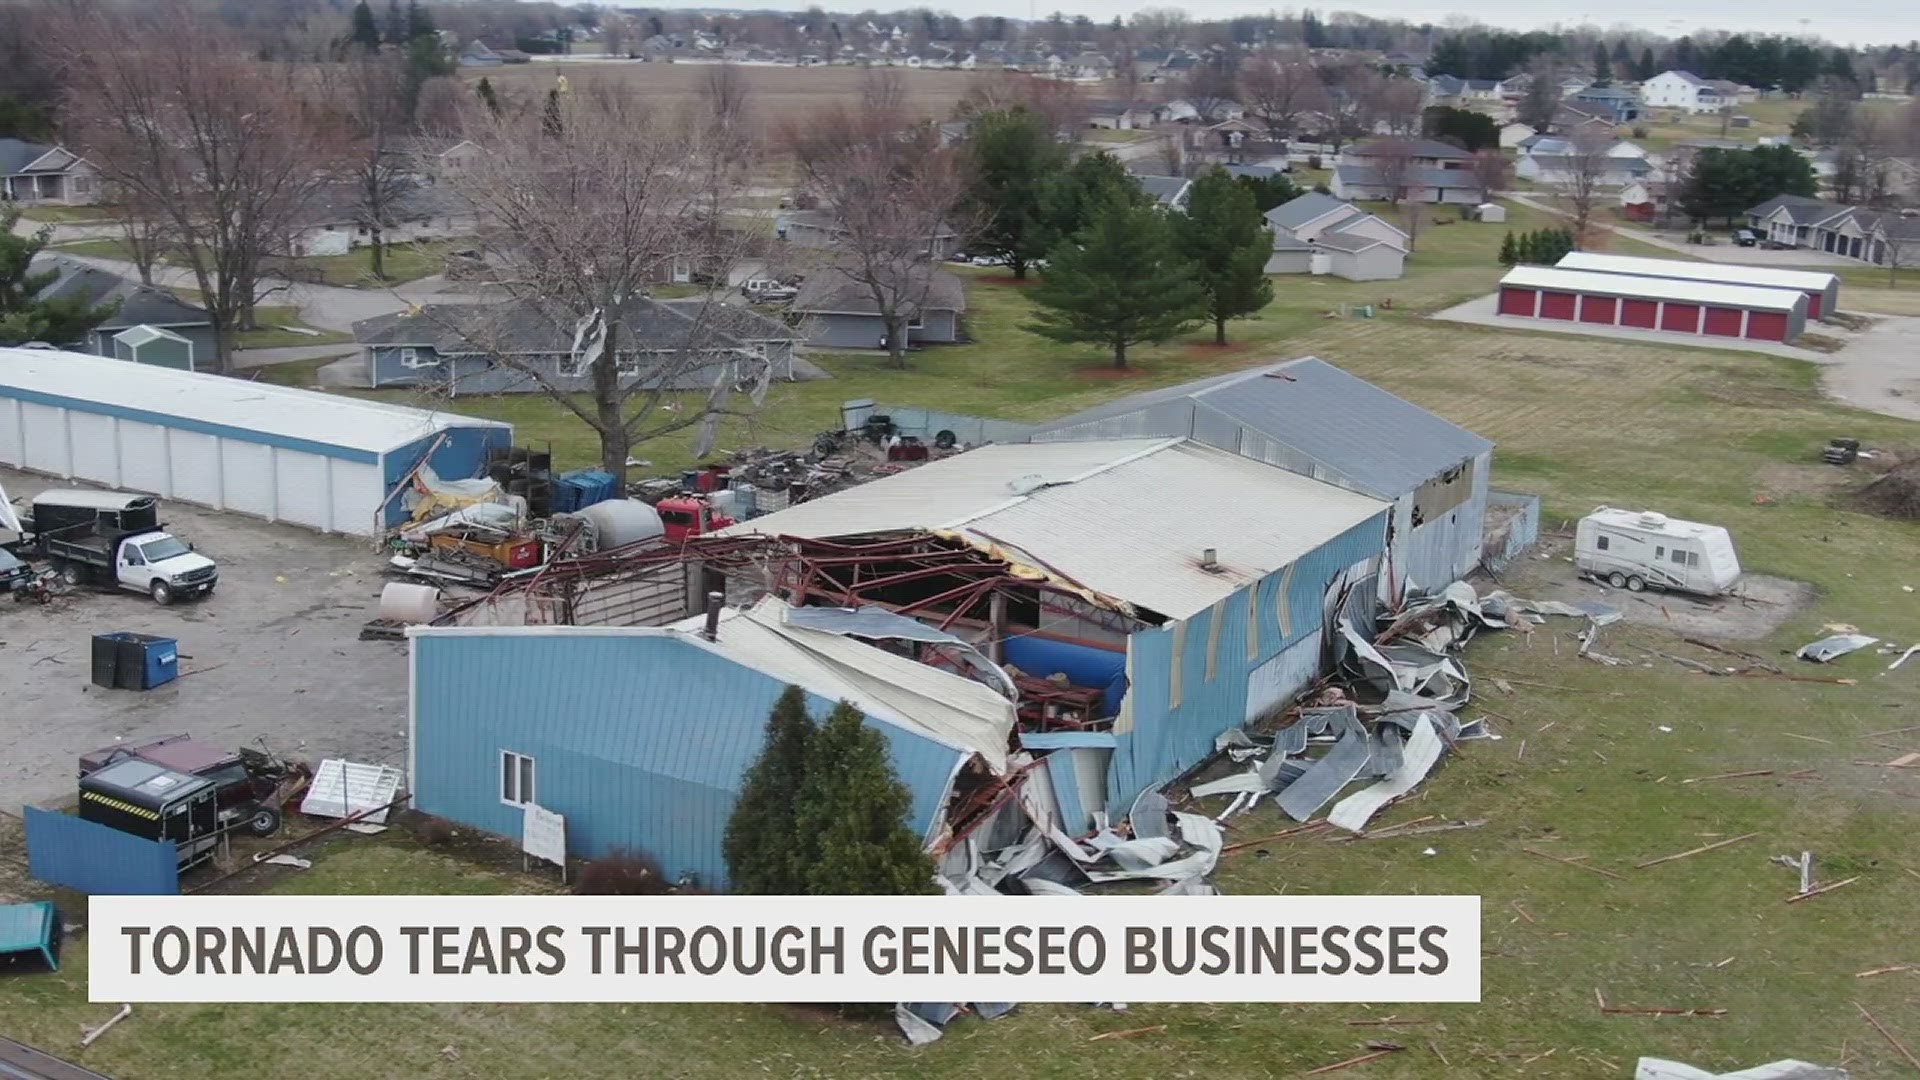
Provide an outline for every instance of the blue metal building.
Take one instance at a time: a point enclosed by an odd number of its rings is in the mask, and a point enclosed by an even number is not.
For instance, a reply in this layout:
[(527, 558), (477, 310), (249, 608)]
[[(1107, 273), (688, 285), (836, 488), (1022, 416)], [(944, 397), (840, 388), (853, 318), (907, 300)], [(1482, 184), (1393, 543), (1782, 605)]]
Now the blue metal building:
[(768, 600), (752, 610), (725, 612), (713, 641), (702, 636), (700, 618), (671, 627), (414, 627), (411, 642), (410, 770), (416, 809), (482, 830), (518, 838), (528, 802), (566, 816), (569, 852), (591, 858), (628, 848), (653, 856), (671, 879), (688, 874), (707, 887), (726, 885), (722, 838), (744, 776), (762, 748), (769, 711), (789, 683), (806, 689), (809, 713), (821, 720), (839, 700), (851, 700), (887, 738), (896, 771), (913, 796), (910, 827), (930, 842), (940, 836), (958, 776), (977, 757), (986, 771), (1003, 769), (1014, 719), (1012, 704), (986, 686), (828, 631), (783, 622), (784, 603)]

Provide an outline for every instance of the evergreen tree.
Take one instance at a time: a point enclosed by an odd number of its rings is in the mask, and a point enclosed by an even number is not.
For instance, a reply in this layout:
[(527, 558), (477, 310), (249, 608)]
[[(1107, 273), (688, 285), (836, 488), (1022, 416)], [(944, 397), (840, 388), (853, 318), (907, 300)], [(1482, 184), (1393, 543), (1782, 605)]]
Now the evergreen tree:
[(48, 107), (30, 105), (10, 95), (0, 94), (0, 138), (15, 138), (27, 141), (41, 142), (50, 141), (54, 134), (51, 111)]
[(406, 12), (406, 34), (409, 41), (428, 35), (436, 34), (436, 28), (429, 14), (419, 0), (409, 0)]
[(1635, 72), (1637, 79), (1642, 82), (1649, 80), (1659, 74), (1655, 57), (1651, 47), (1643, 47)]
[(1148, 201), (1140, 187), (1117, 158), (1103, 151), (1078, 157), (1066, 169), (1057, 171), (1042, 182), (1040, 194), (1041, 245), (1049, 251), (1088, 226), (1100, 209), (1117, 199), (1144, 206)]
[(1026, 328), (1048, 339), (1069, 343), (1092, 342), (1111, 347), (1116, 368), (1125, 368), (1127, 348), (1137, 343), (1164, 341), (1194, 324), (1206, 315), (1206, 297), (1192, 270), (1174, 249), (1167, 216), (1158, 209), (1116, 196), (1097, 212), (1088, 227), (1052, 248), (1041, 284), (1029, 293), (1041, 309)]
[(1025, 278), (1029, 263), (1045, 255), (1048, 228), (1042, 216), (1041, 197), (1044, 183), (1063, 167), (1066, 155), (1044, 116), (1017, 106), (1011, 109), (984, 113), (973, 120), (970, 135), (975, 177), (968, 201), (983, 221), (974, 243), (981, 253), (1000, 256), (1007, 262), (1016, 280)]
[(1498, 260), (1502, 266), (1513, 267), (1519, 260), (1519, 254), (1514, 233), (1509, 230), (1503, 239), (1498, 256)]
[(366, 0), (358, 0), (352, 14), (351, 41), (369, 51), (377, 51), (380, 44), (380, 33), (376, 19)]
[(1229, 320), (1247, 317), (1264, 308), (1273, 298), (1273, 287), (1263, 269), (1272, 251), (1272, 238), (1249, 190), (1218, 165), (1193, 182), (1186, 211), (1175, 230), (1177, 248), (1188, 260), (1203, 291), (1207, 317), (1215, 324), (1216, 344), (1227, 344), (1226, 325)]
[(1236, 178), (1252, 197), (1257, 211), (1263, 214), (1267, 211), (1291, 201), (1304, 192), (1288, 174), (1276, 173), (1268, 178), (1243, 175)]
[(795, 820), (808, 764), (808, 751), (816, 730), (806, 711), (805, 694), (798, 686), (788, 686), (771, 710), (761, 755), (746, 774), (722, 843), (733, 892), (758, 895), (795, 895), (804, 893), (803, 869), (797, 858), (800, 842)]
[(555, 87), (549, 90), (543, 120), (543, 128), (548, 136), (557, 139), (563, 135), (564, 123), (559, 90)]
[(937, 892), (934, 864), (908, 823), (912, 795), (894, 772), (885, 735), (867, 725), (858, 708), (842, 701), (812, 737), (807, 750), (805, 773), (794, 808), (795, 841), (791, 844), (806, 895), (923, 895)]
[(488, 78), (483, 76), (479, 81), (476, 87), (476, 93), (485, 105), (491, 115), (497, 118), (501, 115), (501, 107), (494, 89)]
[(386, 43), (397, 47), (404, 44), (409, 39), (406, 22), (399, 0), (389, 0), (385, 16), (384, 38)]
[(1535, 264), (1539, 263), (1540, 241), (1540, 233), (1536, 230), (1522, 234), (1515, 252), (1517, 262), (1521, 264)]
[(31, 262), (45, 247), (52, 233), (46, 226), (27, 237), (13, 233), (20, 218), (20, 210), (0, 207), (0, 345), (16, 345), (37, 340), (60, 346), (80, 340), (87, 332), (114, 314), (118, 304), (92, 308), (84, 298), (40, 299), (38, 295), (58, 278), (59, 271), (32, 272)]
[(1603, 44), (1595, 43), (1592, 55), (1592, 84), (1599, 87), (1605, 87), (1611, 84), (1613, 74), (1611, 61), (1608, 52)]

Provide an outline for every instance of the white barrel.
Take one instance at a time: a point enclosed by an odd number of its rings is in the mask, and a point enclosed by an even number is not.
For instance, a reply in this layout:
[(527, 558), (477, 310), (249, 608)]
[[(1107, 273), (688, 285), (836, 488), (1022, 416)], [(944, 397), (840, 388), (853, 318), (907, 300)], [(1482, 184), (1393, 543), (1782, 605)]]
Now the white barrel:
[(409, 625), (429, 623), (439, 615), (439, 590), (432, 586), (399, 582), (392, 582), (385, 585), (381, 594), (379, 610), (381, 619)]

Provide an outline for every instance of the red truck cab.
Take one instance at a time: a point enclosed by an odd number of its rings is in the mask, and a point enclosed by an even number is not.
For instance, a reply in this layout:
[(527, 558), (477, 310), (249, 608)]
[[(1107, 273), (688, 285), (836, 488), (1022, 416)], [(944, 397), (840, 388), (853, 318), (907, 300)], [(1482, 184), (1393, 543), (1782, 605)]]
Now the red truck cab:
[(706, 499), (697, 495), (686, 495), (662, 499), (655, 507), (663, 524), (665, 539), (675, 543), (682, 543), (692, 537), (708, 535), (735, 523), (733, 518), (715, 512)]

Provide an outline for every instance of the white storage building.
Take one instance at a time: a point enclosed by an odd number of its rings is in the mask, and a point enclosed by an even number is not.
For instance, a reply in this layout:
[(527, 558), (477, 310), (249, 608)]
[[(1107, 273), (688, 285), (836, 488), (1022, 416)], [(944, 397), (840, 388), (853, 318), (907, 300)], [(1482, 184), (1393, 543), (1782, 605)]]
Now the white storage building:
[(511, 444), (510, 424), (87, 355), (44, 350), (0, 348), (0, 464), (331, 531), (367, 536), (401, 519), (400, 498), (388, 498), (430, 452), (430, 466), (444, 478), (466, 478), (480, 473), (488, 447)]

